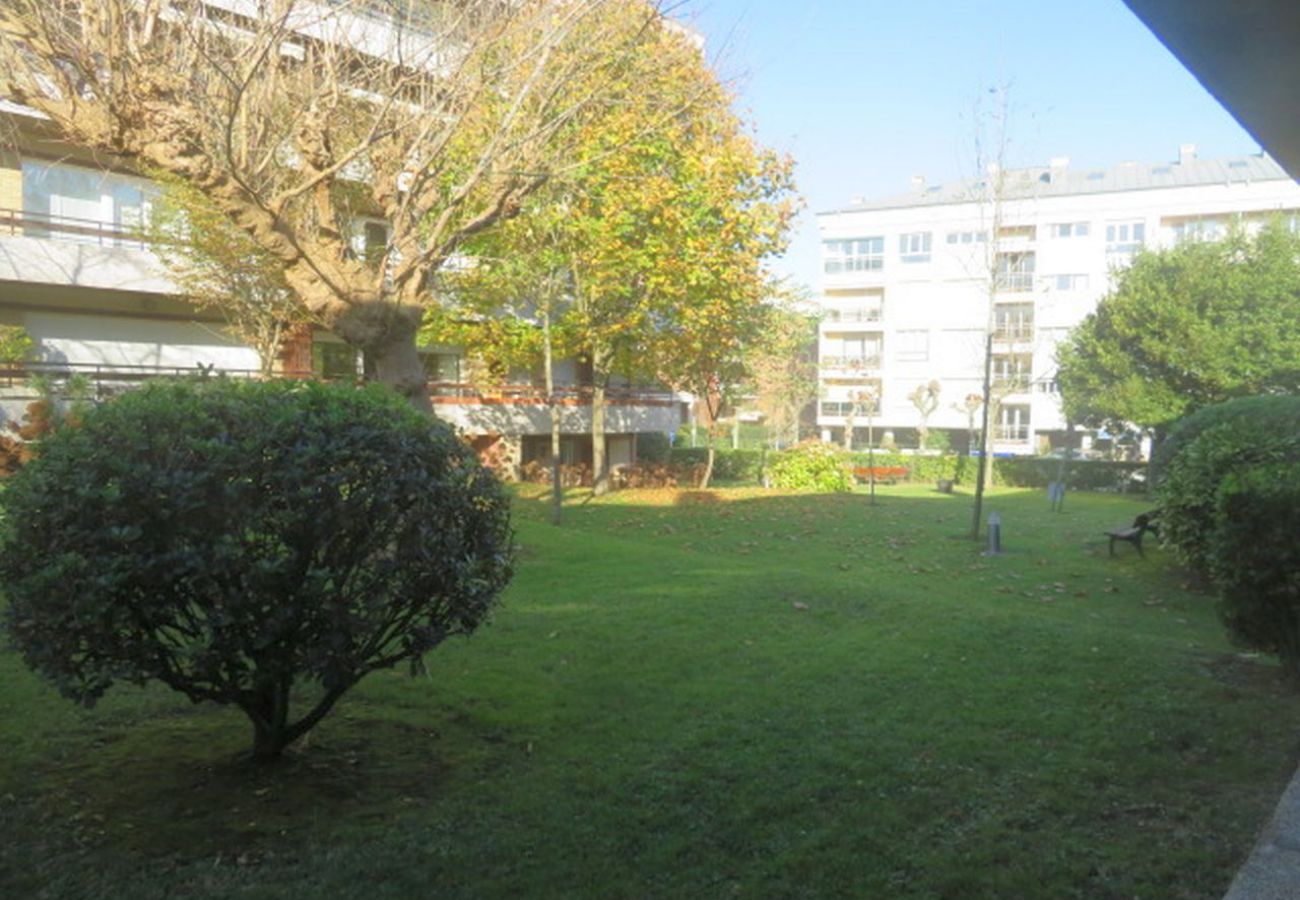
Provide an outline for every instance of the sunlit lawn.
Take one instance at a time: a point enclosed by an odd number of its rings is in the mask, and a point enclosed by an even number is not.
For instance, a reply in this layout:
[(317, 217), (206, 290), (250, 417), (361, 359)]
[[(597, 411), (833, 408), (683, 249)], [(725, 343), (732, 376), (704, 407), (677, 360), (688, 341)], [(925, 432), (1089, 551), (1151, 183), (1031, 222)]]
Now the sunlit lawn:
[(94, 711), (78, 710), (28, 673), (10, 652), (0, 656), (0, 895), (92, 897), (991, 897), (1172, 898), (1220, 896), (1297, 761), (1300, 707), (1269, 666), (1228, 647), (1209, 597), (1189, 591), (1166, 553), (1106, 555), (1104, 529), (1131, 521), (1142, 500), (1072, 494), (1058, 515), (1039, 492), (996, 493), (1007, 553), (987, 559), (966, 539), (971, 498), (885, 487), (875, 508), (862, 496), (787, 496), (741, 488), (702, 493), (628, 492), (591, 504), (573, 497), (560, 530), (545, 523), (543, 502), (528, 490), (518, 502), (519, 573), (491, 627), (432, 654), (427, 678), (387, 672), (365, 682), (282, 768), (255, 772), (239, 761), (251, 735), (238, 713), (192, 705), (164, 690), (119, 689)]

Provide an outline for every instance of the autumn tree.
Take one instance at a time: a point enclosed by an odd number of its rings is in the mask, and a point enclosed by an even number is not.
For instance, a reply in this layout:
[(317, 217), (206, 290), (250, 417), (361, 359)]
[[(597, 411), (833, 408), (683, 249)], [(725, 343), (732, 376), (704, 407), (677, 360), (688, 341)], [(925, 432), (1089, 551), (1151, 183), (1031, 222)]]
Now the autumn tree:
[(800, 417), (806, 406), (816, 398), (818, 381), (814, 356), (816, 344), (816, 319), (801, 312), (787, 304), (773, 303), (769, 307), (763, 329), (756, 342), (747, 348), (745, 358), (748, 374), (747, 388), (753, 394), (755, 405), (768, 424), (770, 436), (777, 442), (797, 443)]
[(311, 327), (312, 316), (289, 287), (279, 261), (259, 245), (189, 183), (163, 175), (144, 231), (179, 294), (198, 309), (218, 314), (225, 322), (229, 332), (257, 352), (261, 375), (272, 375), (286, 341), (299, 329)]
[(1281, 222), (1271, 223), (1253, 235), (1237, 227), (1222, 241), (1189, 241), (1170, 248), (1141, 251), (1118, 276), (1113, 288), (1058, 349), (1058, 379), (1067, 416), (1078, 423), (1122, 429), (1133, 425), (1156, 432), (1196, 409), (1231, 398), (1259, 394), (1300, 392), (1300, 335), (1293, 326), (1300, 318), (1300, 238)]
[[(644, 32), (605, 25), (610, 9), (634, 9), (647, 25), (659, 16), (650, 6), (599, 0), (536, 0), (459, 4), (420, 0), (391, 0), (388, 17), (376, 19), (368, 3), (267, 0), (252, 11), (191, 0), (9, 0), (0, 29), (0, 64), (4, 94), (42, 114), (59, 137), (143, 170), (158, 170), (190, 185), (282, 266), (285, 282), (308, 315), (366, 354), (375, 377), (397, 389), (419, 407), (431, 408), (415, 337), (431, 298), (431, 281), (466, 239), (509, 217), (570, 155), (574, 124), (601, 106), (603, 94)], [(353, 239), (371, 218), (384, 223), (382, 252), (357, 254)]]

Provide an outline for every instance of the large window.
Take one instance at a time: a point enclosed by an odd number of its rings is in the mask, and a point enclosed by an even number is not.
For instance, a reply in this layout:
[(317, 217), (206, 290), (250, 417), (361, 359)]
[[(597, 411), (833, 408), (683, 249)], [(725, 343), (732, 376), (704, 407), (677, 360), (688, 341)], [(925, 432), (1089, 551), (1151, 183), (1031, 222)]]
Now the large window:
[(868, 237), (849, 240), (824, 241), (824, 270), (826, 274), (835, 274), (847, 272), (876, 271), (883, 269), (884, 237)]
[(931, 258), (931, 240), (932, 236), (930, 232), (919, 232), (900, 235), (900, 257), (903, 263), (916, 263), (929, 262)]
[(1085, 237), (1089, 235), (1090, 228), (1088, 222), (1073, 222), (1069, 223), (1057, 223), (1049, 225), (1049, 232), (1051, 237), (1055, 239)]
[(1171, 232), (1176, 243), (1198, 240), (1216, 240), (1223, 236), (1224, 230), (1222, 222), (1214, 218), (1206, 218), (1174, 223), (1171, 227)]
[(929, 357), (929, 332), (925, 330), (899, 330), (891, 341), (896, 348), (896, 353), (899, 360), (914, 361), (927, 361)]
[(1106, 229), (1106, 253), (1114, 255), (1133, 255), (1145, 242), (1145, 223), (1141, 221), (1107, 223)]
[(1006, 392), (1022, 392), (1028, 390), (1031, 381), (1032, 363), (1032, 354), (995, 354), (993, 358), (993, 378), (995, 386)]
[(949, 244), (962, 244), (983, 243), (987, 241), (987, 231), (960, 231), (947, 233), (945, 241)]
[(1087, 274), (1061, 274), (1050, 277), (1049, 282), (1057, 291), (1080, 291), (1087, 290), (1089, 283), (1089, 278)]
[(26, 223), (25, 230), (29, 235), (92, 243), (136, 243), (142, 238), (136, 231), (148, 221), (153, 191), (146, 180), (97, 169), (27, 160), (23, 162), (23, 212)]
[(1016, 303), (1014, 304), (1000, 304), (995, 307), (995, 337), (1004, 340), (1032, 340), (1034, 333), (1034, 305), (1030, 303)]
[(1030, 415), (1030, 407), (1026, 405), (1014, 405), (1004, 404), (999, 408), (998, 419), (995, 429), (995, 438), (1000, 441), (1020, 443), (1029, 441)]

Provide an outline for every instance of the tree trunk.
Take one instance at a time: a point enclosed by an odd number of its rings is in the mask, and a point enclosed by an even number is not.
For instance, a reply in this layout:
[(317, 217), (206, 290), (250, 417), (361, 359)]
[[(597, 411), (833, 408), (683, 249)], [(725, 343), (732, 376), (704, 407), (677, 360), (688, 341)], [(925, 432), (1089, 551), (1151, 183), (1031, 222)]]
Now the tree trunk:
[(991, 404), (993, 327), (986, 328), (986, 339), (982, 393), (983, 400), (982, 419), (982, 426), (980, 438), (980, 454), (976, 476), (975, 497), (972, 521), (971, 538), (977, 542), (980, 538), (983, 496), (991, 463), (991, 449), (990, 410)]
[(545, 387), (550, 421), (550, 459), (552, 490), (551, 523), (557, 526), (561, 524), (563, 492), (561, 467), (560, 422), (559, 408), (555, 394), (553, 360), (549, 310), (544, 308), (542, 312)]
[(602, 344), (596, 344), (592, 350), (593, 386), (591, 415), (593, 496), (601, 496), (608, 492), (609, 484), (605, 427), (605, 397), (609, 374), (609, 354)]
[(367, 367), (376, 381), (392, 388), (404, 397), (419, 411), (433, 416), (433, 409), (425, 369), (417, 348), (416, 339), (423, 316), (423, 308), (384, 305), (360, 307), (326, 324), (329, 329), (353, 346), (360, 348), (366, 357)]
[(711, 479), (715, 461), (715, 454), (714, 441), (710, 439), (708, 447), (706, 462), (706, 467), (698, 486), (701, 490), (708, 488)]

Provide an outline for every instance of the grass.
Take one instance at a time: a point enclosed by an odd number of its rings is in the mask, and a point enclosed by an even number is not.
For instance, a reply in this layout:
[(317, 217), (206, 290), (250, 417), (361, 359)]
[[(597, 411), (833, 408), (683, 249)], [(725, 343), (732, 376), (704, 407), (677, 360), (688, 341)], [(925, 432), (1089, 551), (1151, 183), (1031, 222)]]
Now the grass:
[(382, 672), (363, 683), (282, 767), (254, 771), (241, 760), (251, 735), (238, 713), (190, 704), (162, 689), (119, 688), (92, 712), (73, 707), (28, 673), (11, 652), (0, 656), (0, 895), (32, 897), (891, 897), (1218, 898), (1296, 764), (1300, 707), (1271, 664), (1232, 651), (1207, 596), (1189, 590), (1173, 561), (1159, 551), (1107, 558), (1103, 530), (1132, 520), (1142, 501), (1104, 495), (1071, 495), (1058, 515), (1038, 492), (997, 492), (990, 507), (1003, 514), (1005, 555), (986, 559), (965, 539), (970, 497), (885, 487), (875, 508), (861, 496), (786, 496), (745, 488), (683, 493), (640, 491), (568, 506), (563, 529), (546, 525), (543, 500), (530, 488), (518, 500), (519, 573), (491, 627), (430, 655), (427, 677)]

